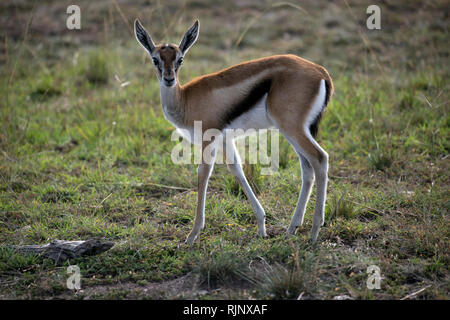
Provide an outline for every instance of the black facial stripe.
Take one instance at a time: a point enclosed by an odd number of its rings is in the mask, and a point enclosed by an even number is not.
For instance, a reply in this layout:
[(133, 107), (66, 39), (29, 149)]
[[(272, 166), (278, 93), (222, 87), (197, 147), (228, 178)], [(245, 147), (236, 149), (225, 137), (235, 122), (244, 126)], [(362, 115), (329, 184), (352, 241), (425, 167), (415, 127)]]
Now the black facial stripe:
[(255, 85), (243, 99), (234, 103), (223, 116), (224, 123), (230, 124), (234, 120), (243, 114), (251, 110), (256, 104), (264, 95), (270, 91), (271, 83), (271, 79), (265, 79)]
[(178, 59), (175, 63), (175, 70), (176, 72), (181, 65), (183, 61), (183, 58), (182, 57)]

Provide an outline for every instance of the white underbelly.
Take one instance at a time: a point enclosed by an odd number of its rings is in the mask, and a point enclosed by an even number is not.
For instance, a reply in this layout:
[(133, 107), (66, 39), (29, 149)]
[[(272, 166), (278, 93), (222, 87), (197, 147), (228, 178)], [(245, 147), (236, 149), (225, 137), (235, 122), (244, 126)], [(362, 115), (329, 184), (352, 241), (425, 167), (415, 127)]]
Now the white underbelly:
[(215, 136), (224, 134), (228, 136), (231, 135), (235, 138), (256, 134), (259, 129), (267, 129), (275, 127), (267, 114), (267, 109), (266, 105), (267, 97), (266, 93), (249, 111), (241, 115), (233, 121), (221, 131), (217, 129), (209, 129), (213, 131), (204, 133), (207, 137), (206, 139), (201, 132), (203, 132), (200, 121), (194, 123), (194, 128), (182, 128), (176, 125), (176, 123), (166, 115), (166, 119), (176, 126), (178, 134), (191, 143), (201, 145), (203, 141), (211, 141), (211, 136)]
[[(237, 118), (232, 121), (224, 130), (230, 129), (236, 131), (236, 136), (240, 136), (239, 131), (246, 131), (251, 132), (253, 128), (254, 130), (263, 129), (267, 129), (273, 127), (273, 125), (267, 114), (267, 109), (266, 105), (267, 99), (267, 94), (265, 94), (260, 101), (247, 112), (241, 115)], [(241, 128), (243, 130), (237, 130)]]

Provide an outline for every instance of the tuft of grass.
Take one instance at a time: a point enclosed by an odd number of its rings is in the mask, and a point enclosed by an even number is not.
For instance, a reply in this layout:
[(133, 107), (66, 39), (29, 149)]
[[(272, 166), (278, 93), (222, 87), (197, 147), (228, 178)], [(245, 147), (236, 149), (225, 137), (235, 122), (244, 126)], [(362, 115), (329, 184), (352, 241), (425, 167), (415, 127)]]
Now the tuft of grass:
[(314, 254), (305, 252), (300, 255), (299, 249), (294, 253), (292, 266), (287, 266), (277, 263), (270, 265), (265, 262), (263, 264), (264, 268), (263, 271), (259, 270), (255, 275), (251, 275), (247, 278), (255, 285), (256, 294), (259, 298), (280, 300), (281, 299), (297, 299), (301, 296), (310, 297), (315, 294), (317, 283), (316, 275), (317, 259)]
[(13, 249), (9, 248), (0, 248), (0, 273), (6, 273), (9, 271), (21, 271), (32, 268), (38, 264), (41, 258), (37, 255), (29, 254), (22, 254), (16, 253)]
[(54, 187), (50, 187), (44, 190), (43, 191), (41, 197), (41, 201), (45, 203), (71, 202), (73, 202), (77, 200), (77, 192), (74, 190), (66, 190), (62, 189), (62, 190), (57, 189)]
[(398, 104), (398, 108), (402, 111), (414, 109), (417, 105), (418, 101), (416, 97), (416, 92), (414, 88), (410, 87), (408, 87), (408, 88), (402, 91), (399, 103)]
[(376, 138), (375, 139), (376, 148), (368, 154), (368, 161), (370, 166), (375, 170), (381, 171), (385, 171), (389, 169), (393, 165), (395, 157), (390, 135), (386, 141), (380, 144)]
[(370, 165), (374, 170), (385, 171), (391, 167), (393, 163), (393, 161), (392, 152), (391, 152), (387, 150), (384, 151), (379, 149), (377, 149), (371, 153), (369, 153), (368, 158), (369, 163)]
[(336, 193), (330, 196), (326, 208), (326, 220), (335, 220), (338, 218), (343, 218), (349, 220), (357, 216), (360, 211), (352, 201), (348, 200), (348, 193), (344, 192), (338, 197)]
[(207, 284), (208, 288), (216, 287), (217, 285), (224, 284), (230, 281), (237, 279), (243, 267), (244, 260), (235, 249), (229, 246), (220, 244), (219, 247), (207, 249), (206, 247), (203, 247), (203, 251), (193, 255), (188, 263), (192, 270), (198, 274), (199, 278), (198, 280), (200, 284)]
[(30, 93), (29, 96), (32, 101), (43, 101), (53, 97), (61, 95), (62, 91), (60, 87), (56, 84), (54, 79), (50, 74), (46, 74), (39, 80)]
[(87, 80), (92, 84), (96, 84), (103, 85), (107, 83), (109, 79), (109, 73), (107, 56), (102, 52), (97, 50), (90, 53), (88, 58), (87, 69), (85, 70), (86, 74), (85, 75)]

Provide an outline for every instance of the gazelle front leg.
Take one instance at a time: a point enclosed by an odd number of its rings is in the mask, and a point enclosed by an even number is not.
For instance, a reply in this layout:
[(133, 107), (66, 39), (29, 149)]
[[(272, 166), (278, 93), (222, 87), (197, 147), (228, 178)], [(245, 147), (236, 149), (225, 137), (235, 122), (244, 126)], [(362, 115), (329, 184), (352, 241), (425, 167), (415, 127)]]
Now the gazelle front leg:
[(197, 210), (193, 228), (186, 241), (187, 244), (191, 245), (198, 236), (200, 232), (204, 227), (205, 221), (205, 206), (207, 186), (214, 164), (216, 152), (215, 147), (212, 151), (210, 159), (205, 159), (203, 152), (205, 149), (205, 143), (202, 149), (202, 157), (203, 161), (199, 165), (197, 169), (198, 181), (198, 195)]
[(227, 164), (228, 168), (232, 174), (236, 179), (246, 195), (249, 200), (251, 204), (256, 217), (258, 228), (258, 234), (263, 237), (266, 237), (265, 218), (265, 212), (252, 190), (246, 178), (242, 168), (240, 158), (235, 147), (233, 140), (230, 139), (227, 143), (224, 144), (224, 153), (226, 154)]

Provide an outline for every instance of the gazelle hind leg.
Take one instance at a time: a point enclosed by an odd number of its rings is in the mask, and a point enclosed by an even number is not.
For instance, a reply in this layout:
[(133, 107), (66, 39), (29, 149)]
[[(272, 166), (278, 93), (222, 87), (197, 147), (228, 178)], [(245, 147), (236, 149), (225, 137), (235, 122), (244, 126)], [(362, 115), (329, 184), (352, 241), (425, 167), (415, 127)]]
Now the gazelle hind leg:
[(265, 212), (252, 190), (247, 180), (243, 171), (239, 155), (237, 151), (233, 141), (231, 140), (226, 144), (224, 144), (224, 152), (227, 158), (227, 167), (238, 182), (241, 187), (246, 195), (250, 202), (256, 217), (258, 228), (258, 234), (263, 237), (266, 237), (265, 218)]
[[(326, 196), (328, 163), (328, 155), (317, 143), (312, 136), (310, 128), (319, 115), (323, 112), (327, 99), (327, 81), (320, 77), (311, 80), (307, 86), (302, 87), (302, 94), (299, 94), (299, 87), (296, 81), (279, 83), (275, 84), (267, 98), (267, 108), (269, 117), (273, 123), (293, 146), (297, 153), (302, 155), (306, 159), (313, 169), (317, 188), (315, 211), (311, 236), (313, 242), (317, 239), (320, 228), (324, 222), (324, 212)], [(306, 187), (309, 184), (306, 178), (304, 182), (305, 187), (300, 194), (298, 204), (291, 223), (288, 232), (293, 232), (297, 224), (301, 223), (304, 211), (303, 207), (306, 206), (308, 192)], [(307, 167), (306, 172), (310, 171)]]
[(307, 203), (308, 203), (314, 181), (314, 169), (306, 158), (297, 150), (301, 166), (302, 182), (301, 189), (298, 200), (296, 208), (291, 220), (290, 226), (287, 230), (287, 234), (294, 234), (297, 227), (302, 225), (306, 208)]
[[(285, 136), (299, 155), (300, 159), (304, 158), (307, 161), (302, 161), (302, 187), (299, 198), (296, 210), (292, 218), (291, 224), (286, 232), (292, 234), (297, 226), (301, 225), (313, 182), (314, 178), (311, 178), (311, 176), (315, 177), (316, 185), (316, 196), (315, 211), (313, 221), (313, 225), (311, 233), (311, 238), (314, 243), (316, 241), (321, 227), (324, 223), (324, 218), (328, 173), (328, 155), (308, 133), (301, 133), (296, 136), (294, 135), (289, 136), (285, 134)], [(303, 164), (306, 162), (309, 166)], [(311, 173), (313, 169), (314, 174)], [(305, 171), (306, 177), (303, 173)]]
[(321, 226), (323, 226), (325, 219), (325, 207), (327, 187), (328, 177), (328, 154), (322, 150), (323, 154), (319, 162), (314, 164), (314, 168), (316, 179), (316, 185), (317, 189), (316, 194), (316, 200), (312, 231), (311, 232), (311, 238), (314, 243), (317, 239)]

